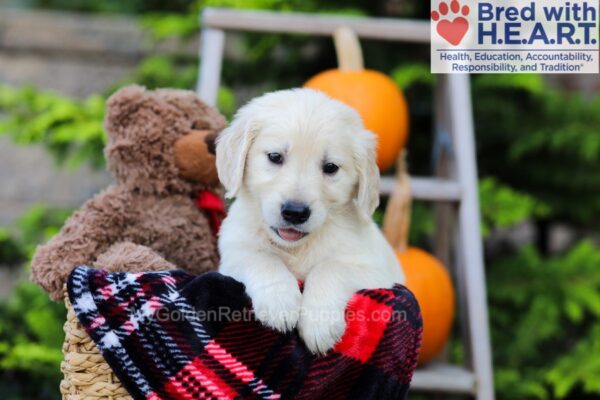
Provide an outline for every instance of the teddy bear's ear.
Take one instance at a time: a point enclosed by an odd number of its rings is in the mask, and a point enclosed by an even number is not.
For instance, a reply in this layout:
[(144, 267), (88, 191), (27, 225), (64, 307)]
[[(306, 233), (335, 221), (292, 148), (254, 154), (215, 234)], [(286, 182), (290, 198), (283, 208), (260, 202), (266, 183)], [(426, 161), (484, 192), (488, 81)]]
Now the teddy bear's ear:
[(145, 87), (138, 85), (128, 85), (118, 90), (110, 96), (107, 102), (107, 107), (110, 109), (117, 109), (138, 99), (143, 97), (146, 92)]
[(226, 125), (226, 119), (221, 115), (217, 109), (208, 105), (198, 98), (197, 94), (193, 91), (177, 89), (155, 89), (154, 93), (161, 99), (184, 113), (190, 122), (190, 127), (195, 130), (208, 130), (216, 132), (221, 131)]
[(105, 127), (110, 134), (114, 125), (119, 123), (121, 117), (131, 112), (132, 109), (138, 105), (140, 101), (146, 97), (147, 92), (144, 87), (137, 85), (130, 85), (119, 90), (109, 97), (106, 107)]

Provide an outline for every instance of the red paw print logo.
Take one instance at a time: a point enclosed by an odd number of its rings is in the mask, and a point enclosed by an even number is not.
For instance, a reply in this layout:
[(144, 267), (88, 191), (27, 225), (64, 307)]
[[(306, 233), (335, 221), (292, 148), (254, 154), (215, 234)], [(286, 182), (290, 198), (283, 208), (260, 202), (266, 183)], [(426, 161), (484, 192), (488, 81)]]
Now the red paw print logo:
[(455, 46), (461, 42), (469, 28), (469, 22), (465, 17), (469, 15), (470, 10), (467, 5), (461, 6), (458, 0), (452, 0), (449, 8), (446, 2), (441, 2), (438, 7), (438, 10), (431, 11), (431, 16), (432, 20), (437, 22), (436, 29), (439, 35), (445, 39), (446, 41)]

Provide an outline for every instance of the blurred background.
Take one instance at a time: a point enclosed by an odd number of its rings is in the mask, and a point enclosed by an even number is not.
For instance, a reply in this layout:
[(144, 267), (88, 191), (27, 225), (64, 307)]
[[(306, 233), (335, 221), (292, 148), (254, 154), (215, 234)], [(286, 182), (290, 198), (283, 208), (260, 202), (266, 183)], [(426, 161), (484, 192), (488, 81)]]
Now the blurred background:
[[(64, 305), (50, 302), (45, 293), (28, 281), (28, 263), (36, 245), (51, 237), (75, 208), (111, 181), (104, 171), (102, 123), (105, 99), (118, 87), (135, 82), (149, 87), (195, 88), (198, 63), (198, 12), (207, 6), (429, 19), (429, 2), (413, 0), (201, 0), (187, 1), (129, 0), (0, 0), (0, 399), (58, 399)], [(598, 75), (472, 75), (472, 81), (483, 233), (496, 391), (498, 399), (600, 399), (600, 79)], [(228, 117), (248, 99), (265, 91), (302, 85), (313, 74), (337, 66), (331, 39), (289, 35), (235, 34), (228, 38), (218, 107)], [(366, 67), (386, 72), (406, 94), (411, 118), (409, 146), (411, 174), (431, 175), (433, 85), (436, 77), (429, 73), (429, 47), (424, 45), (362, 41)], [(413, 207), (410, 243), (430, 249), (434, 231), (432, 206), (417, 202)], [(458, 339), (451, 340), (447, 357), (458, 363), (465, 355)], [(432, 398), (414, 393), (411, 398)]]

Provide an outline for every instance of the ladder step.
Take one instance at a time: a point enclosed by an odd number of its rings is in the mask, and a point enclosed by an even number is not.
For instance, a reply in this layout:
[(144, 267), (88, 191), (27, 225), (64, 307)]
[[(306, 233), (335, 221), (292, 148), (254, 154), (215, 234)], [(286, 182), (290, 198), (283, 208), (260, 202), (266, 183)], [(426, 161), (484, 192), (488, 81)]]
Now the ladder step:
[[(418, 200), (441, 201), (459, 202), (461, 198), (461, 186), (455, 181), (447, 179), (435, 178), (411, 177), (411, 186), (413, 198)], [(392, 193), (395, 183), (395, 177), (391, 176), (385, 176), (381, 178), (381, 194), (388, 195)]]
[(312, 13), (283, 13), (263, 11), (243, 11), (220, 8), (205, 8), (202, 17), (202, 26), (218, 29), (267, 32), (281, 32), (330, 36), (340, 26), (347, 26), (354, 31), (359, 37), (386, 40), (397, 40), (402, 39), (409, 42), (430, 43), (430, 25), (428, 21), (390, 18), (372, 18), (323, 15)]
[(414, 374), (411, 385), (411, 390), (418, 391), (428, 391), (452, 393), (460, 393), (471, 394), (475, 393), (476, 387), (476, 381), (474, 373), (462, 367), (443, 363), (434, 362), (417, 369)]

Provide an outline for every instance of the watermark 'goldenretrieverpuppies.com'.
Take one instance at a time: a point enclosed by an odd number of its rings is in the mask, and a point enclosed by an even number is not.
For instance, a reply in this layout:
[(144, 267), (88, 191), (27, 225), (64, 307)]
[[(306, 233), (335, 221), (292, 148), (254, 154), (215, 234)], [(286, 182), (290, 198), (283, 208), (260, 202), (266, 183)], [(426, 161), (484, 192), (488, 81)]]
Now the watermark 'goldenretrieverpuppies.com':
[[(252, 301), (257, 318), (266, 325), (283, 332), (297, 327), (307, 347), (314, 353), (326, 353), (341, 337), (345, 328), (344, 311), (347, 302), (356, 290), (367, 288), (390, 288), (395, 283), (404, 283), (404, 276), (393, 251), (371, 218), (379, 200), (379, 174), (375, 159), (375, 136), (365, 129), (359, 116), (353, 109), (316, 91), (308, 89), (296, 89), (269, 93), (253, 100), (239, 110), (230, 126), (220, 134), (217, 145), (217, 170), (228, 196), (236, 198), (220, 231), (221, 272), (243, 282)], [(304, 291), (300, 291), (298, 280), (304, 281)]]

